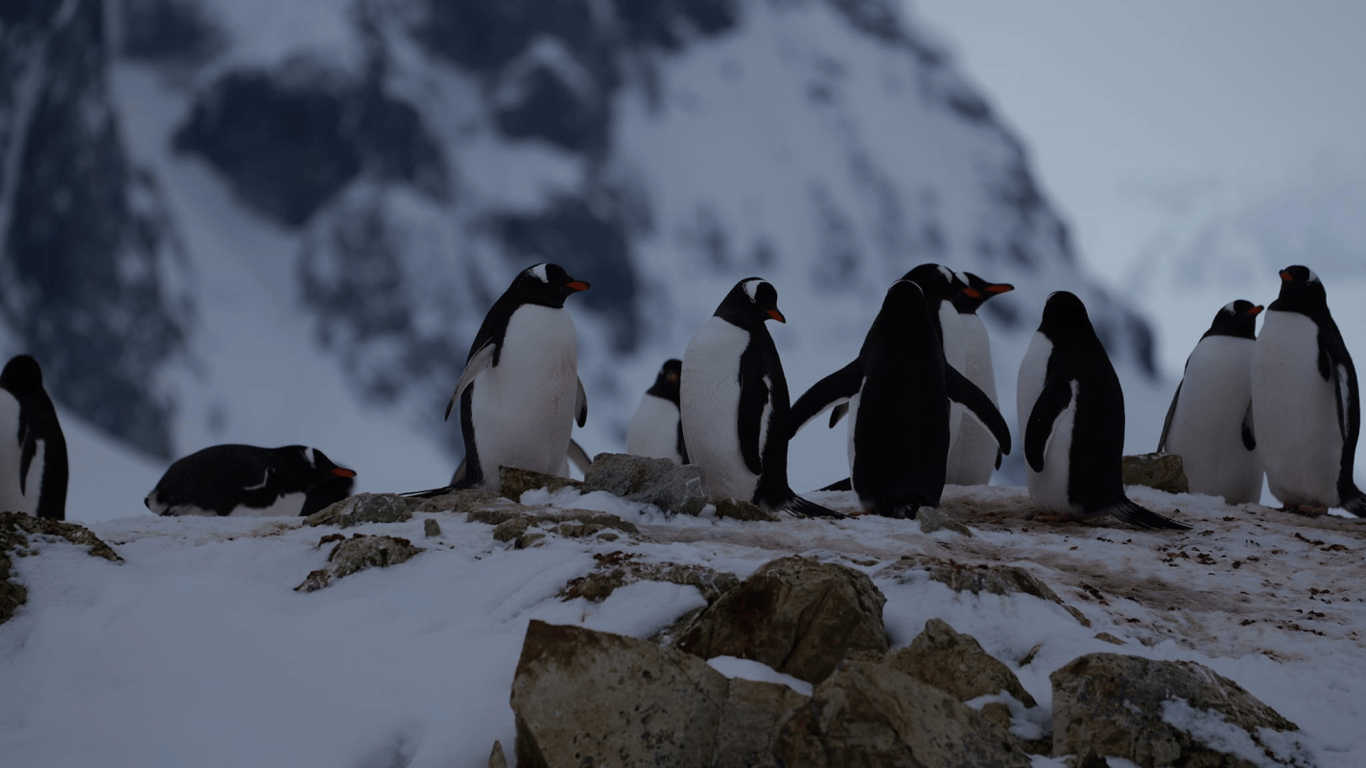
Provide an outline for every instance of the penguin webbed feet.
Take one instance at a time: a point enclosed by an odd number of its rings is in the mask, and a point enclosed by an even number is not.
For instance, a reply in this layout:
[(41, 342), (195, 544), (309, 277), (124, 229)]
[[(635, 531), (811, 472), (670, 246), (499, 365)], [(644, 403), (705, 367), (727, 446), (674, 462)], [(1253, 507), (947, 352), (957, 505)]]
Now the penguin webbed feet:
[(828, 508), (805, 499), (794, 494), (791, 500), (780, 506), (787, 511), (805, 517), (820, 517), (830, 519), (847, 519), (848, 515)]

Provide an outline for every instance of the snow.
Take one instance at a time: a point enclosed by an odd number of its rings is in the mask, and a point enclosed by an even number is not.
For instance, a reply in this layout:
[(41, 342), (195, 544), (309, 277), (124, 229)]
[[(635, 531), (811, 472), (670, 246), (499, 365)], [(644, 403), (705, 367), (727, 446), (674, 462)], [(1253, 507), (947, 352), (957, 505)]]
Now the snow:
[[(770, 559), (800, 553), (867, 572), (888, 599), (883, 612), (893, 647), (907, 646), (931, 617), (942, 618), (1012, 668), (1041, 707), (1013, 713), (1019, 734), (1051, 729), (1051, 672), (1084, 653), (1104, 651), (1203, 663), (1238, 683), (1303, 729), (1277, 748), (1288, 755), (1299, 749), (1320, 767), (1353, 766), (1366, 761), (1366, 652), (1366, 605), (1357, 588), (1366, 578), (1366, 533), (1356, 521), (1292, 516), (1256, 505), (1229, 508), (1209, 497), (1130, 489), (1139, 502), (1195, 525), (1190, 533), (1149, 532), (1114, 525), (1047, 525), (1030, 521), (1024, 488), (947, 488), (943, 510), (973, 526), (975, 536), (921, 535), (913, 522), (864, 517), (840, 521), (786, 519), (770, 523), (673, 516), (599, 492), (529, 492), (523, 503), (611, 512), (640, 526), (641, 537), (567, 539), (551, 534), (524, 551), (493, 540), (491, 525), (466, 522), (462, 513), (431, 513), (397, 524), (360, 526), (355, 532), (406, 537), (427, 550), (398, 567), (357, 573), (313, 594), (292, 590), (327, 559), (326, 528), (301, 528), (298, 519), (160, 518), (148, 514), (98, 521), (89, 526), (124, 557), (122, 565), (91, 558), (64, 542), (38, 542), (39, 555), (16, 559), (19, 579), (30, 589), (29, 601), (0, 631), (0, 749), (13, 765), (202, 766), (483, 766), (495, 738), (510, 751), (515, 729), (508, 697), (523, 635), (532, 618), (646, 638), (704, 602), (695, 588), (642, 581), (619, 590), (600, 604), (555, 597), (567, 581), (592, 571), (595, 555), (621, 550), (646, 561), (704, 565), (745, 577)], [(1085, 628), (1060, 605), (1030, 596), (956, 593), (915, 566), (925, 561), (1024, 567), (1093, 623)], [(720, 658), (711, 664), (728, 675), (797, 684), (753, 663)], [(824, 493), (812, 498), (848, 511), (857, 505), (851, 493)], [(442, 534), (424, 539), (424, 517), (438, 520)], [(1103, 632), (1121, 640), (1119, 648), (1097, 637)]]

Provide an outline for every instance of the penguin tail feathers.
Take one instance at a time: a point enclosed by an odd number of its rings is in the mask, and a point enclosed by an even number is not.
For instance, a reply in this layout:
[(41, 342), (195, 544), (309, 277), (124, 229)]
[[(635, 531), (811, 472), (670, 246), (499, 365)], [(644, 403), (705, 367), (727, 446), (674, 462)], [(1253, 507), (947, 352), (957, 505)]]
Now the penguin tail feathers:
[(807, 500), (794, 494), (790, 500), (779, 505), (783, 509), (796, 514), (809, 517), (822, 517), (838, 519), (847, 518), (844, 514)]
[(1152, 529), (1190, 530), (1191, 526), (1176, 521), (1154, 512), (1127, 499), (1101, 511), (1100, 514), (1111, 514), (1116, 518), (1124, 522), (1138, 527)]
[(398, 495), (408, 498), (430, 498), (445, 495), (460, 490), (469, 488), (474, 486), (458, 483), (437, 488), (425, 490), (399, 493)]

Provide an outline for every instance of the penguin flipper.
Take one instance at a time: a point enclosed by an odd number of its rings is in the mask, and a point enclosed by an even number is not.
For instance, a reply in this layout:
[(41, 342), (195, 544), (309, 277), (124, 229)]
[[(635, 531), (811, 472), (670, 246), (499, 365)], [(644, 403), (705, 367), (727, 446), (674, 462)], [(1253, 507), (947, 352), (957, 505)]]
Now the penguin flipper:
[(575, 441), (571, 439), (568, 448), (568, 458), (570, 462), (582, 472), (586, 472), (592, 463), (591, 459), (583, 448)]
[(747, 469), (754, 475), (763, 475), (762, 451), (764, 442), (773, 426), (774, 401), (770, 380), (766, 377), (747, 377), (743, 375), (744, 367), (742, 367), (741, 387), (738, 412), (739, 416), (737, 425), (740, 450)]
[(497, 344), (491, 339), (471, 356), (457, 383), (453, 393), (446, 407), (444, 419), (448, 419), (451, 412), (466, 387), (470, 385), (478, 374), (490, 366), (497, 350)]
[[(1166, 453), (1166, 446), (1172, 422), (1184, 381), (1178, 384), (1178, 385), (1166, 414), (1163, 427), (1156, 452), (1162, 453)], [(1245, 444), (1247, 439), (1247, 421), (1245, 417), (1244, 426), (1244, 438)]]
[(1060, 378), (1050, 377), (1034, 405), (1027, 423), (1024, 438), (1025, 457), (1028, 464), (1035, 472), (1041, 472), (1044, 467), (1044, 458), (1053, 427), (1059, 415), (1072, 403), (1072, 389), (1071, 382)]
[(794, 494), (791, 500), (781, 505), (783, 509), (793, 513), (809, 517), (824, 517), (838, 519), (848, 518), (844, 514), (807, 500)]
[(577, 387), (576, 396), (576, 419), (578, 426), (582, 428), (586, 424), (587, 414), (587, 401), (586, 394), (581, 379), (576, 376), (576, 383)]
[(1153, 529), (1190, 530), (1191, 526), (1176, 521), (1152, 511), (1126, 498), (1118, 503), (1096, 512), (1096, 516), (1110, 514), (1120, 521), (1142, 528)]
[(945, 366), (945, 378), (946, 392), (949, 399), (966, 407), (968, 414), (972, 416), (991, 432), (998, 445), (1000, 452), (1008, 455), (1011, 449), (1011, 439), (1008, 427), (998, 408), (977, 385), (950, 366)]
[(21, 445), (21, 454), (19, 478), (20, 495), (27, 498), (27, 481), (31, 465), (37, 454), (39, 440), (35, 436), (31, 421), (21, 409), (20, 420), (19, 441)]
[(838, 423), (847, 413), (849, 409), (847, 401), (835, 405), (831, 412), (828, 428), (834, 428)]
[[(818, 381), (792, 405), (790, 422), (794, 425), (793, 434), (800, 430), (810, 421), (831, 407), (844, 408), (837, 415), (842, 416), (847, 410), (845, 403), (858, 392), (862, 381), (862, 370), (857, 359), (848, 365)], [(832, 414), (831, 421), (832, 428), (838, 420), (838, 416)]]
[(1241, 435), (1244, 446), (1246, 450), (1251, 451), (1255, 450), (1256, 445), (1253, 410), (1251, 401), (1249, 401), (1241, 426)]

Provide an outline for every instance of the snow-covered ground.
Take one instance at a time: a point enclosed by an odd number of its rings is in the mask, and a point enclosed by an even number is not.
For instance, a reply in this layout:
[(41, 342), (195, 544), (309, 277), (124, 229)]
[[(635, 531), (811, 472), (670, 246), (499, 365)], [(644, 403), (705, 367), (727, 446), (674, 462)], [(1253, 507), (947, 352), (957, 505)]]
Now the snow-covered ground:
[[(1324, 768), (1366, 764), (1366, 607), (1358, 587), (1366, 581), (1366, 529), (1356, 520), (1291, 516), (1255, 505), (1229, 508), (1208, 497), (1130, 489), (1135, 499), (1194, 525), (1190, 532), (1149, 532), (1112, 525), (1045, 525), (1030, 521), (1023, 488), (949, 488), (943, 509), (975, 528), (971, 539), (947, 532), (922, 535), (916, 523), (864, 517), (837, 522), (790, 519), (769, 523), (666, 516), (604, 494), (532, 492), (522, 502), (613, 512), (639, 525), (643, 536), (614, 540), (546, 537), (539, 546), (519, 551), (493, 540), (491, 528), (454, 513), (419, 515), (407, 523), (362, 526), (355, 531), (403, 536), (428, 549), (403, 565), (352, 575), (317, 593), (292, 591), (327, 558), (326, 528), (301, 528), (298, 520), (121, 517), (90, 526), (126, 560), (120, 565), (88, 557), (66, 543), (40, 543), (38, 557), (16, 558), (19, 576), (30, 590), (29, 604), (0, 629), (0, 749), (5, 764), (35, 768), (75, 766), (326, 766), (483, 766), (495, 738), (510, 750), (515, 729), (508, 695), (525, 628), (532, 618), (645, 637), (704, 602), (695, 588), (656, 583), (631, 584), (599, 604), (555, 598), (566, 582), (593, 569), (593, 554), (622, 550), (649, 562), (698, 564), (744, 576), (772, 558), (801, 553), (866, 571), (887, 597), (884, 616), (894, 647), (908, 644), (931, 616), (942, 618), (1012, 667), (1040, 706), (1015, 722), (1018, 733), (1033, 736), (1050, 729), (1050, 673), (1083, 653), (1104, 651), (1201, 662), (1234, 680), (1301, 727), (1305, 746)], [(1086, 628), (1060, 606), (1033, 597), (956, 593), (912, 567), (883, 570), (908, 558), (1023, 567), (1040, 577), (1093, 624)], [(771, 671), (732, 661), (716, 665), (728, 674), (771, 676)], [(849, 510), (853, 496), (834, 492), (813, 498)], [(440, 537), (423, 538), (424, 516), (441, 523)], [(1035, 758), (1035, 766), (1063, 766), (1059, 759)], [(1121, 640), (1120, 647), (1097, 638), (1102, 632)]]

